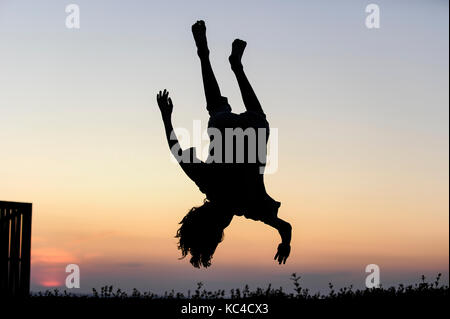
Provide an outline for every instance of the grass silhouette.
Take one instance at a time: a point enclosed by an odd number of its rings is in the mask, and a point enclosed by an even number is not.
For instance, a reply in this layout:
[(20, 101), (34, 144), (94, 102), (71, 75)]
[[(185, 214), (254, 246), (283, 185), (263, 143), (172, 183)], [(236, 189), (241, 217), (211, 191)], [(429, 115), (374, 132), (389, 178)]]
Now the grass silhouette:
[(29, 299), (39, 300), (42, 299), (63, 299), (68, 298), (93, 300), (104, 299), (113, 299), (117, 300), (126, 299), (146, 300), (151, 299), (155, 300), (158, 299), (168, 300), (172, 299), (187, 300), (205, 300), (228, 299), (234, 300), (247, 299), (276, 299), (299, 300), (349, 300), (373, 298), (402, 298), (435, 297), (440, 298), (449, 296), (449, 286), (441, 283), (442, 274), (438, 274), (434, 281), (430, 282), (426, 281), (425, 276), (422, 276), (420, 282), (415, 284), (406, 286), (402, 284), (386, 288), (382, 286), (378, 288), (354, 289), (350, 286), (336, 290), (330, 282), (329, 287), (329, 292), (325, 294), (318, 293), (312, 294), (309, 289), (302, 287), (300, 283), (301, 277), (294, 273), (290, 277), (294, 287), (292, 292), (285, 292), (282, 287), (274, 288), (269, 284), (267, 288), (257, 288), (251, 291), (246, 284), (243, 289), (231, 289), (228, 294), (222, 289), (213, 291), (209, 291), (203, 288), (203, 283), (199, 282), (195, 290), (186, 294), (172, 290), (160, 295), (148, 291), (144, 293), (134, 288), (131, 293), (116, 289), (112, 286), (103, 286), (98, 290), (94, 288), (91, 295), (81, 295), (55, 289), (31, 294)]
[[(63, 314), (68, 313), (81, 317), (98, 313), (105, 317), (122, 317), (129, 318), (144, 314), (150, 318), (199, 318), (265, 318), (301, 318), (307, 313), (314, 313), (314, 318), (349, 317), (363, 318), (367, 316), (407, 318), (423, 313), (425, 318), (436, 318), (447, 310), (447, 304), (449, 293), (449, 286), (441, 283), (441, 273), (432, 282), (428, 282), (424, 275), (418, 283), (411, 285), (401, 285), (387, 288), (355, 289), (351, 286), (337, 289), (330, 283), (327, 294), (313, 293), (301, 286), (301, 277), (294, 273), (290, 277), (294, 288), (290, 291), (284, 291), (282, 287), (276, 288), (271, 286), (250, 290), (248, 284), (242, 289), (232, 289), (227, 292), (222, 289), (211, 291), (205, 290), (202, 282), (198, 283), (196, 288), (186, 294), (172, 290), (159, 295), (149, 291), (144, 292), (134, 289), (129, 293), (110, 286), (104, 286), (99, 289), (93, 289), (91, 294), (82, 295), (56, 289), (30, 294), (27, 298), (2, 300), (9, 308), (25, 309), (34, 316), (40, 312), (46, 317), (50, 314)], [(188, 307), (215, 307), (216, 311), (213, 315), (204, 314), (182, 313), (182, 309)], [(248, 305), (253, 305), (253, 311), (259, 305), (267, 305), (268, 312), (263, 314), (250, 313)], [(226, 313), (229, 304), (237, 305), (238, 313)], [(242, 312), (242, 305), (247, 311)]]

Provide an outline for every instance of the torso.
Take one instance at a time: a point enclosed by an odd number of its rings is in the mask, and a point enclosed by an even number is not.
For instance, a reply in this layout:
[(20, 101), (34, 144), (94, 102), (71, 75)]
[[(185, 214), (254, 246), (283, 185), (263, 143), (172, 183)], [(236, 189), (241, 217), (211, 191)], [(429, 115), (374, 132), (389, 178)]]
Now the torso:
[[(246, 142), (244, 149), (247, 154), (244, 158), (244, 163), (210, 163), (205, 165), (209, 166), (208, 186), (205, 192), (209, 200), (218, 201), (234, 210), (237, 215), (243, 215), (249, 218), (260, 220), (264, 218), (264, 214), (276, 214), (279, 204), (270, 197), (265, 190), (263, 174), (265, 165), (267, 146), (266, 146), (269, 135), (269, 124), (263, 116), (253, 112), (247, 112), (239, 114), (228, 112), (222, 112), (211, 118), (207, 126), (216, 128), (222, 132), (222, 145), (225, 145), (225, 128), (241, 128), (245, 130), (249, 128), (254, 128), (257, 142), (261, 132), (258, 128), (265, 129), (265, 138), (260, 139), (265, 142), (259, 144), (253, 149), (255, 161), (249, 161), (250, 156), (247, 152), (248, 148), (248, 143)], [(233, 143), (234, 147), (232, 152), (236, 153), (236, 143)], [(258, 154), (264, 154), (264, 158), (258, 158)], [(222, 147), (224, 156), (226, 148)], [(225, 156), (222, 161), (225, 162)]]

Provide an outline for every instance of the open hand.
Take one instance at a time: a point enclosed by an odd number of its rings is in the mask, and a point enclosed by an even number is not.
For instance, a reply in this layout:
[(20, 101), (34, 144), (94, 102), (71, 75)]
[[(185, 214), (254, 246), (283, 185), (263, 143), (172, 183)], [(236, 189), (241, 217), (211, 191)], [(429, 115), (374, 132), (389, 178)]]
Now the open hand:
[(157, 96), (157, 100), (159, 108), (164, 119), (165, 118), (169, 118), (171, 115), (173, 110), (173, 106), (171, 98), (169, 97), (169, 93), (165, 88), (164, 91), (159, 91), (158, 95)]
[(280, 243), (276, 254), (274, 258), (274, 260), (277, 260), (280, 265), (282, 263), (285, 264), (288, 257), (290, 253), (291, 248), (289, 244), (281, 243)]

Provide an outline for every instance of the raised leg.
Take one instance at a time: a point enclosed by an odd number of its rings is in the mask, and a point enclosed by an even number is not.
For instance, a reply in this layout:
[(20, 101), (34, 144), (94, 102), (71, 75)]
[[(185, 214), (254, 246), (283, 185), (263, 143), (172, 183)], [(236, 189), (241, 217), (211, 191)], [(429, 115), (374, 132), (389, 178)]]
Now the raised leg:
[(197, 48), (197, 52), (200, 59), (202, 72), (203, 82), (207, 105), (208, 107), (212, 107), (216, 105), (220, 104), (222, 99), (220, 89), (212, 68), (209, 57), (209, 49), (207, 44), (206, 31), (206, 27), (204, 21), (200, 20), (195, 23), (192, 27), (192, 31)]
[(241, 59), (247, 43), (244, 41), (239, 39), (235, 39), (232, 45), (232, 52), (229, 58), (230, 64), (232, 69), (235, 74), (241, 93), (244, 104), (247, 110), (257, 112), (263, 113), (262, 107), (243, 69)]

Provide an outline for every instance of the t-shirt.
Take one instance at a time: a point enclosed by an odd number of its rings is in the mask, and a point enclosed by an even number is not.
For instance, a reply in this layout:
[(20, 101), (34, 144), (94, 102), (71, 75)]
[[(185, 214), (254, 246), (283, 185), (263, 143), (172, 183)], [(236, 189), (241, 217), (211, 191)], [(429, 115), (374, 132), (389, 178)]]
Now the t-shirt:
[[(201, 192), (205, 194), (208, 200), (216, 202), (230, 209), (233, 214), (256, 220), (264, 221), (269, 218), (277, 216), (278, 209), (281, 204), (268, 195), (265, 189), (263, 175), (256, 170), (248, 171), (246, 165), (234, 164), (228, 164), (206, 163), (197, 159), (196, 162), (190, 161), (186, 163), (180, 162), (182, 169), (197, 186)], [(195, 157), (195, 148), (189, 148), (183, 152), (183, 158), (191, 158)]]
[[(245, 157), (244, 163), (220, 163), (212, 162), (208, 159), (206, 163), (199, 160), (195, 152), (195, 148), (190, 148), (183, 151), (181, 166), (184, 171), (206, 196), (208, 200), (217, 202), (231, 210), (233, 214), (257, 220), (266, 221), (268, 218), (277, 217), (278, 208), (282, 205), (267, 194), (264, 184), (264, 177), (261, 171), (265, 164), (265, 157), (264, 161), (248, 162), (248, 157)], [(236, 114), (229, 112), (224, 112), (211, 117), (209, 123), (209, 128), (216, 128), (222, 132), (227, 128), (234, 128), (238, 127), (244, 129), (249, 127), (258, 128), (267, 128), (267, 132), (264, 145), (264, 149), (268, 138), (268, 124), (264, 117), (258, 114), (251, 112), (247, 112), (240, 114)], [(249, 147), (246, 143), (245, 147)]]

